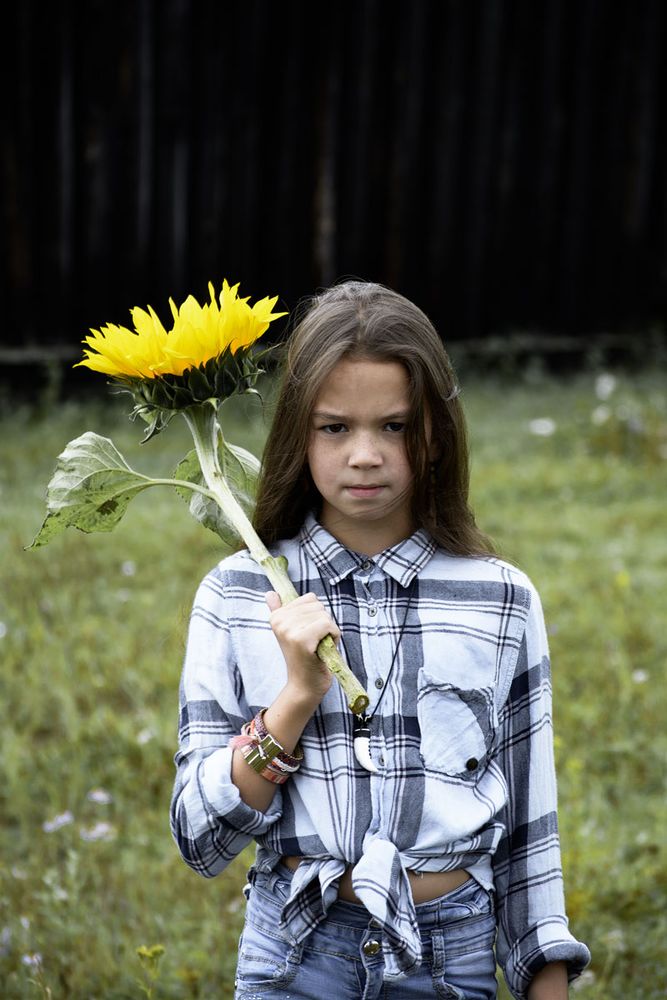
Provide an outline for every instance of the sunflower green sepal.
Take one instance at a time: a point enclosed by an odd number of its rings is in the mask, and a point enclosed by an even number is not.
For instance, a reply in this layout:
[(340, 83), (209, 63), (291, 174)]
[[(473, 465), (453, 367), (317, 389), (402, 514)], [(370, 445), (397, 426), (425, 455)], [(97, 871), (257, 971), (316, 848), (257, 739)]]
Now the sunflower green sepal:
[(187, 370), (181, 375), (165, 374), (151, 380), (117, 377), (113, 383), (121, 391), (130, 392), (135, 402), (132, 418), (138, 416), (150, 424), (141, 443), (145, 443), (166, 427), (175, 414), (195, 405), (206, 402), (223, 401), (235, 395), (256, 393), (254, 386), (265, 370), (260, 363), (273, 349), (269, 347), (261, 352), (252, 352), (252, 348), (243, 348), (234, 352), (228, 347), (219, 356)]

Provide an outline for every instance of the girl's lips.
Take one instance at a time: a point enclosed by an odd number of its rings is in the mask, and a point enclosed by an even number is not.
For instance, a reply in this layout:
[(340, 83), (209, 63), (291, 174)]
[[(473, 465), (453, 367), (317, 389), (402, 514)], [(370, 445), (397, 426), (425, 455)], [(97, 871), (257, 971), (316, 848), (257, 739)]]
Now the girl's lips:
[(348, 493), (352, 496), (360, 498), (371, 498), (377, 496), (382, 491), (383, 486), (379, 485), (363, 486), (356, 485), (347, 487)]

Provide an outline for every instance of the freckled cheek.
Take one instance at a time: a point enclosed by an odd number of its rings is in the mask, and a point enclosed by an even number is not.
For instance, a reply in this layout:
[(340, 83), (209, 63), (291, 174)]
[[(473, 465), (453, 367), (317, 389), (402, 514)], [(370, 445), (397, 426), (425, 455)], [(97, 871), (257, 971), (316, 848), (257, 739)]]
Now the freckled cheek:
[(323, 484), (330, 478), (334, 459), (332, 450), (326, 446), (323, 442), (318, 441), (316, 446), (309, 447), (307, 454), (307, 462), (312, 478), (318, 483)]

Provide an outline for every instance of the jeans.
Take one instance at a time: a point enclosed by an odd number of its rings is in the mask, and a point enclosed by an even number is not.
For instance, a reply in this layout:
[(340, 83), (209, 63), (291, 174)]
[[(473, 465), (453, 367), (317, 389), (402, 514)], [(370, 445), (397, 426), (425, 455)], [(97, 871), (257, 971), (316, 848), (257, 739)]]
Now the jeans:
[(496, 990), (494, 944), (496, 927), (492, 896), (472, 878), (458, 888), (434, 900), (416, 906), (423, 951), (422, 965), (416, 972), (399, 981), (383, 981), (382, 931), (363, 906), (339, 900), (332, 905), (326, 918), (299, 944), (294, 944), (279, 928), (280, 912), (290, 893), (291, 872), (282, 866), (270, 874), (255, 872), (249, 894), (244, 928), (239, 945), (235, 1000), (256, 1000), (279, 997), (291, 1000), (409, 1000), (437, 997), (446, 1000), (495, 1000)]

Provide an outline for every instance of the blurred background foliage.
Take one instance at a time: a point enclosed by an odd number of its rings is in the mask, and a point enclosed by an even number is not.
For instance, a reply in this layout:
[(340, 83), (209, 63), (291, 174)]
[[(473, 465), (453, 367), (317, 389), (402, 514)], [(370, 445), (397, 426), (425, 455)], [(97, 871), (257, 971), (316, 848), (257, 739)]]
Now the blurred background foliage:
[[(106, 399), (98, 401), (4, 405), (2, 418), (0, 618), (1, 696), (7, 722), (0, 733), (2, 856), (0, 863), (0, 980), (7, 998), (230, 997), (250, 849), (216, 880), (202, 881), (181, 863), (168, 831), (168, 813), (176, 735), (177, 687), (190, 607), (198, 581), (221, 556), (218, 539), (191, 521), (186, 505), (168, 488), (137, 498), (113, 535), (86, 536), (72, 530), (43, 550), (23, 551), (42, 521), (44, 486), (63, 444), (87, 428), (112, 437), (133, 466), (152, 475), (169, 471), (189, 447), (187, 428), (178, 420), (155, 442), (140, 447), (141, 427), (126, 420), (127, 399)], [(552, 650), (561, 832), (571, 925), (593, 951), (593, 964), (575, 989), (584, 1000), (649, 1000), (664, 996), (667, 929), (665, 754), (665, 661), (664, 598), (667, 563), (667, 401), (664, 366), (630, 372), (588, 366), (576, 376), (554, 377), (536, 361), (523, 373), (475, 375), (461, 357), (463, 396), (471, 427), (474, 505), (480, 524), (493, 535), (503, 555), (529, 572), (542, 594)], [(271, 408), (271, 381), (262, 387), (266, 406), (247, 398), (226, 404), (227, 437), (260, 453)]]

